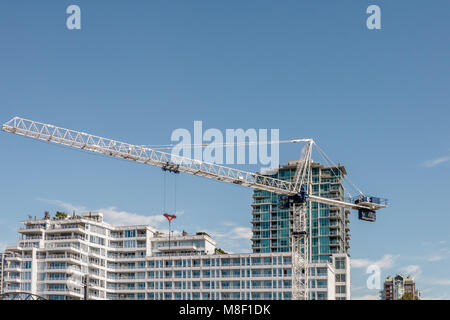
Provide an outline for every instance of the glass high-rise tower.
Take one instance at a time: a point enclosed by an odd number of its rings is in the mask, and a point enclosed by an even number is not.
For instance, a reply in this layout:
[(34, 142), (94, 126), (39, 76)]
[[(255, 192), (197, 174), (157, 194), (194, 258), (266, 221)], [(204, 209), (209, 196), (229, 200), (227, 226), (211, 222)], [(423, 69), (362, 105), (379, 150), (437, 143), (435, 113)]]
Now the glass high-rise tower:
[[(253, 227), (252, 248), (254, 253), (279, 252), (287, 252), (291, 251), (290, 235), (292, 231), (293, 221), (292, 207), (288, 208), (281, 206), (280, 195), (267, 191), (255, 190), (253, 195), (252, 212), (252, 223)], [(311, 226), (308, 222), (310, 234), (311, 262), (332, 261), (332, 254), (348, 254), (349, 245), (348, 241), (350, 237), (348, 225), (349, 221), (348, 217), (349, 211), (343, 208), (315, 202), (308, 202), (308, 219), (311, 213)], [(319, 163), (312, 163), (312, 194), (333, 199), (344, 200), (344, 193), (343, 178), (346, 173), (345, 166), (330, 167), (324, 166)], [(288, 164), (274, 171), (265, 173), (266, 175), (283, 180), (292, 180), (295, 175), (297, 161), (288, 161)]]

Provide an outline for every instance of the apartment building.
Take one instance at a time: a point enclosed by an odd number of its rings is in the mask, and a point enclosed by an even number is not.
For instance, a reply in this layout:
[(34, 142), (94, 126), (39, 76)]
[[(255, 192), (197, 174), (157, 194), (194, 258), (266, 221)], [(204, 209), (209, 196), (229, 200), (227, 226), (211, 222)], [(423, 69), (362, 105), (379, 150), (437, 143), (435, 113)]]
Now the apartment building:
[(5, 262), (6, 254), (4, 253), (0, 253), (0, 294), (2, 294), (4, 290), (4, 281), (5, 271), (4, 273)]
[[(5, 263), (5, 292), (25, 291), (54, 300), (81, 299), (118, 299), (123, 300), (158, 299), (190, 299), (194, 300), (217, 299), (221, 300), (230, 299), (292, 299), (292, 257), (290, 252), (245, 253), (241, 254), (216, 254), (216, 243), (209, 235), (202, 233), (191, 235), (185, 234), (169, 238), (151, 226), (112, 226), (104, 222), (102, 213), (85, 213), (80, 216), (74, 215), (70, 217), (60, 213), (57, 217), (50, 217), (47, 213), (43, 219), (27, 219), (19, 230), (20, 238), (17, 244), (6, 248), (7, 257)], [(336, 299), (336, 277), (338, 272), (333, 261), (317, 261), (310, 266), (311, 278), (315, 286), (311, 290), (311, 299)]]
[(415, 282), (414, 278), (410, 276), (406, 276), (399, 274), (395, 276), (388, 276), (384, 283), (384, 289), (381, 293), (382, 300), (400, 300), (404, 295), (409, 293), (414, 299), (420, 299), (420, 292), (416, 289)]

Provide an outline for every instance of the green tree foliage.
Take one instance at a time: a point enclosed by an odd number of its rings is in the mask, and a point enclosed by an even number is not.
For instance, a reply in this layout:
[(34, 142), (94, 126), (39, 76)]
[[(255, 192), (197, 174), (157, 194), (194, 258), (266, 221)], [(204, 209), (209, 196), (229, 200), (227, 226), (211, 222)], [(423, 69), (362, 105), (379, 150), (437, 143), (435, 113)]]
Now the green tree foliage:
[(55, 217), (60, 218), (66, 218), (68, 215), (64, 212), (57, 211), (55, 215)]
[(227, 254), (227, 252), (220, 248), (216, 248), (215, 251), (216, 254)]
[(414, 296), (414, 294), (409, 292), (405, 293), (400, 299), (401, 300), (419, 300), (419, 298)]

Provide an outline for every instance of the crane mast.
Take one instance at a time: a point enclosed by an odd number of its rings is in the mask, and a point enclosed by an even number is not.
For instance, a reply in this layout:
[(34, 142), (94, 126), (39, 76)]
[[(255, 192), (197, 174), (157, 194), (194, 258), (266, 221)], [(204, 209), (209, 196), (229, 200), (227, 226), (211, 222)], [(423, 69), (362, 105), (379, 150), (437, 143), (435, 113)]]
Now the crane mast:
[(386, 207), (386, 205), (369, 197), (362, 197), (354, 202), (349, 202), (313, 195), (311, 188), (311, 158), (314, 141), (310, 139), (299, 139), (290, 141), (304, 143), (293, 181), (285, 181), (262, 174), (249, 172), (172, 154), (152, 149), (148, 147), (130, 144), (81, 132), (63, 128), (18, 117), (14, 118), (2, 125), (2, 130), (8, 132), (40, 140), (129, 160), (153, 166), (157, 166), (173, 172), (182, 172), (257, 189), (271, 192), (285, 196), (292, 205), (293, 225), (291, 240), (292, 255), (293, 299), (308, 299), (309, 274), (308, 267), (310, 259), (310, 253), (308, 227), (308, 216), (311, 220), (309, 201), (358, 210), (370, 218), (375, 211)]
[(310, 211), (308, 215), (307, 196), (311, 190), (311, 157), (313, 141), (309, 141), (302, 149), (301, 155), (296, 168), (293, 184), (295, 189), (301, 191), (298, 195), (297, 200), (293, 202), (293, 226), (291, 238), (292, 257), (293, 295), (293, 300), (307, 300), (309, 293), (309, 270), (308, 266), (310, 261), (309, 240), (310, 236), (308, 233), (308, 220), (311, 216)]

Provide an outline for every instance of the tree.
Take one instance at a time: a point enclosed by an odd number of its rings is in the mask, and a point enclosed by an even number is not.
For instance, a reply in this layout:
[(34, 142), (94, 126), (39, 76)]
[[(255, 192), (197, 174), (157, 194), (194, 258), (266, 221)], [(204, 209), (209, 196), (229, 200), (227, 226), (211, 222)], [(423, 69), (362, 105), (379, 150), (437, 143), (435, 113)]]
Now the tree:
[(55, 215), (55, 217), (60, 218), (66, 218), (68, 215), (64, 212), (57, 211)]
[(224, 249), (218, 248), (216, 248), (215, 251), (216, 254), (226, 254), (228, 253), (223, 250)]
[(209, 237), (211, 236), (207, 233), (205, 232), (197, 232), (196, 235), (205, 235)]
[(420, 299), (413, 294), (414, 293), (408, 292), (407, 293), (403, 293), (405, 294), (399, 299), (402, 300), (418, 300)]

